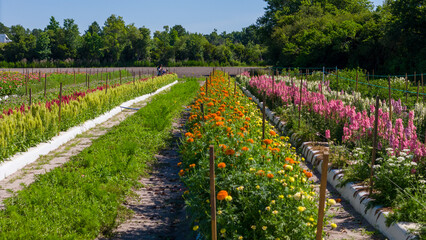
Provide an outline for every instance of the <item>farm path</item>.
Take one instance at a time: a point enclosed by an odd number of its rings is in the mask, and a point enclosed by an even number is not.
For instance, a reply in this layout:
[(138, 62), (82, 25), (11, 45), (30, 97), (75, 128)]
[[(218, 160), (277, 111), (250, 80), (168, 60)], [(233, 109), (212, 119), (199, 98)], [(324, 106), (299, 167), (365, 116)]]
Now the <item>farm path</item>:
[[(350, 203), (343, 199), (337, 191), (327, 182), (326, 198), (341, 199), (341, 202), (334, 205), (329, 209), (326, 215), (331, 217), (330, 221), (336, 224), (338, 228), (332, 229), (328, 224), (323, 228), (327, 235), (325, 239), (330, 240), (379, 240), (387, 239), (370, 224), (352, 207)], [(311, 180), (313, 180), (316, 187), (316, 191), (319, 195), (319, 189), (321, 174), (316, 170), (314, 170)], [(305, 163), (301, 163), (304, 169), (309, 170), (313, 169), (313, 165), (307, 162)]]
[[(182, 195), (185, 189), (178, 175), (179, 169), (177, 165), (180, 160), (180, 156), (178, 152), (178, 141), (184, 131), (182, 126), (187, 116), (174, 121), (172, 133), (173, 137), (167, 148), (161, 151), (155, 156), (157, 160), (152, 166), (147, 176), (139, 180), (143, 187), (133, 190), (137, 197), (128, 197), (124, 206), (134, 211), (131, 217), (119, 225), (117, 229), (113, 232), (114, 237), (112, 239), (144, 240), (169, 239), (177, 240), (196, 239), (193, 235), (193, 231), (190, 231), (184, 206), (185, 204)], [(186, 110), (183, 115), (189, 115)], [(103, 240), (108, 238), (98, 238)]]
[[(110, 129), (124, 120), (129, 116), (135, 113), (137, 111), (124, 109), (122, 111), (107, 121), (96, 126), (83, 133), (78, 135), (73, 139), (46, 155), (42, 156), (33, 163), (26, 166), (4, 179), (0, 181), (0, 209), (4, 208), (3, 200), (12, 196), (14, 192), (16, 192), (36, 181), (38, 175), (47, 173), (57, 167), (59, 167), (69, 161), (72, 156), (76, 155), (91, 145), (94, 140), (107, 133)], [(150, 99), (136, 103), (131, 106), (134, 108), (140, 108), (146, 105)]]

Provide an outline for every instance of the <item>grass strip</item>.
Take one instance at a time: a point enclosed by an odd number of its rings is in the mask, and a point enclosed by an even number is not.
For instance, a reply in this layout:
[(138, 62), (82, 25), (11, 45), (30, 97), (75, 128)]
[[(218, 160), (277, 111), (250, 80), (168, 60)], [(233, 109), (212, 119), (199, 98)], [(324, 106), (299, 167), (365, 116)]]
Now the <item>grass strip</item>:
[(177, 116), (184, 105), (193, 99), (199, 88), (199, 83), (195, 81), (187, 81), (176, 85), (167, 93), (156, 96), (149, 104), (98, 139), (88, 148), (74, 157), (65, 165), (39, 177), (35, 182), (5, 201), (5, 209), (0, 212), (0, 239), (92, 239), (98, 236), (100, 232), (106, 236), (117, 226), (117, 218), (122, 215), (125, 210), (121, 204), (125, 200), (125, 196), (131, 192), (131, 188), (138, 185), (138, 179), (145, 171), (148, 163), (154, 161), (154, 154), (164, 147), (170, 136), (170, 129), (173, 118)]

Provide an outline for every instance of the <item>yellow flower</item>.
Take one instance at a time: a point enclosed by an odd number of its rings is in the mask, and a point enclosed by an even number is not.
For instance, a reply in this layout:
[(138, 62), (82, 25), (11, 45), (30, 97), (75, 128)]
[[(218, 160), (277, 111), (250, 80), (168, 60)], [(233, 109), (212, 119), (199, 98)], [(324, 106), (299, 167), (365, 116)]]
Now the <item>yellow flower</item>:
[(257, 184), (256, 189), (260, 189), (260, 186), (258, 185)]
[(197, 226), (196, 224), (193, 228), (193, 231), (197, 231), (199, 228), (198, 224)]
[(243, 239), (243, 236), (239, 236), (238, 239), (241, 240)]
[(285, 170), (292, 171), (293, 170), (293, 166), (289, 165), (286, 165), (285, 168)]
[(271, 202), (272, 205), (276, 203), (275, 199), (274, 201), (273, 199)]
[(255, 160), (251, 157), (247, 159), (251, 161), (253, 160)]
[(250, 172), (255, 172), (257, 170), (254, 168), (250, 168)]
[(255, 230), (257, 228), (255, 227), (257, 226), (253, 225), (252, 224), (251, 229)]
[(327, 203), (330, 205), (335, 205), (336, 203), (337, 202), (333, 199), (328, 199)]
[(299, 191), (298, 193), (294, 194), (293, 198), (296, 200), (301, 200), (303, 196), (302, 195)]
[(242, 191), (244, 188), (244, 186), (239, 186), (241, 187), (237, 187), (238, 192), (239, 191)]
[(268, 205), (265, 209), (265, 210), (270, 211), (271, 209)]
[(289, 177), (289, 181), (293, 183), (295, 180), (293, 177)]
[(224, 199), (229, 202), (232, 201), (232, 197), (229, 195)]
[(262, 229), (265, 230), (267, 229), (267, 226), (262, 226)]
[(311, 216), (308, 220), (312, 222), (314, 221), (314, 218), (312, 217)]
[(306, 208), (302, 206), (300, 206), (296, 209), (300, 212), (302, 212), (306, 210)]
[(332, 229), (333, 229), (337, 228), (337, 225), (335, 223), (331, 223), (330, 225)]
[(278, 212), (279, 211), (275, 210), (271, 213), (276, 214), (278, 214)]
[(219, 231), (223, 234), (226, 232), (226, 229), (223, 228)]
[(284, 195), (279, 195), (278, 197), (281, 199), (285, 198), (284, 197)]
[(222, 213), (222, 211), (220, 210), (216, 213), (219, 215), (223, 214)]

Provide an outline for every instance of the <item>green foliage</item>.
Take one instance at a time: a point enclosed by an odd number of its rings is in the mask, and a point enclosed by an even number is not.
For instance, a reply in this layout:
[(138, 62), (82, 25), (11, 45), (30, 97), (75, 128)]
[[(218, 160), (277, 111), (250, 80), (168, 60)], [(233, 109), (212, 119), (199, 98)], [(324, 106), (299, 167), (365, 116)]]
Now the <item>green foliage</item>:
[[(35, 182), (5, 201), (5, 209), (0, 211), (0, 239), (94, 239), (101, 233), (108, 236), (119, 222), (117, 218), (125, 211), (121, 205), (125, 199), (125, 195), (131, 192), (133, 187), (137, 187), (139, 176), (145, 172), (147, 163), (154, 161), (154, 154), (166, 145), (172, 120), (181, 110), (182, 105), (187, 104), (200, 86), (195, 80), (173, 86), (170, 92), (155, 97), (149, 104), (117, 126), (105, 135), (94, 141), (92, 145), (62, 167), (56, 168), (50, 172), (39, 176)], [(162, 121), (162, 127), (151, 128), (153, 121)], [(168, 109), (164, 114), (158, 115), (157, 109)]]

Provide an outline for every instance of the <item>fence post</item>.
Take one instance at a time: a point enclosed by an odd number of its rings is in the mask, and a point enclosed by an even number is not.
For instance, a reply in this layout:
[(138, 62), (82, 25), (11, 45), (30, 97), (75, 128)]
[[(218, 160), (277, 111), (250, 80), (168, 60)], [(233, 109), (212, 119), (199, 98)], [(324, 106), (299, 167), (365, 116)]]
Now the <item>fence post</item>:
[[(106, 81), (106, 88), (105, 92), (107, 95), (108, 85), (108, 77), (107, 75), (105, 79)], [(102, 75), (101, 74), (101, 76), (102, 76)]]
[(358, 92), (358, 71), (356, 71), (356, 92)]
[(405, 94), (406, 98), (406, 106), (408, 103), (408, 77), (407, 72), (405, 76), (406, 85), (406, 89), (404, 90), (406, 90)]
[(202, 121), (204, 121), (204, 107), (203, 103), (201, 103), (200, 108), (202, 115)]
[(205, 86), (206, 84), (205, 94), (207, 98), (208, 95), (208, 77), (206, 77), (206, 81)]
[(47, 89), (46, 91), (47, 87), (47, 73), (45, 73), (44, 89), (44, 97), (46, 97), (46, 95)]
[(30, 87), (29, 92), (29, 106), (31, 106), (32, 102), (32, 91)]
[(325, 197), (327, 185), (328, 164), (329, 160), (329, 154), (327, 150), (323, 155), (322, 168), (320, 183), (320, 194), (319, 205), (318, 214), (317, 227), (316, 240), (322, 240), (323, 223), (325, 212)]
[(377, 140), (378, 123), (379, 101), (379, 96), (376, 96), (376, 97), (375, 118), (373, 134), (373, 141), (372, 158), (370, 170), (370, 180), (369, 193), (370, 197), (372, 195), (373, 187), (373, 179), (374, 169), (373, 167), (375, 163), (376, 158)]
[(58, 130), (58, 136), (61, 130), (60, 125), (61, 127), (61, 113), (62, 97), (62, 83), (61, 81), (60, 86), (59, 102), (59, 104), (58, 121), (59, 125), (58, 123), (59, 126), (58, 127), (59, 132)]
[(391, 100), (392, 102), (391, 93), (391, 80), (389, 74), (388, 77), (388, 90), (389, 96), (388, 94), (389, 98), (389, 120), (392, 121), (392, 105)]
[(301, 120), (301, 108), (302, 96), (303, 80), (303, 73), (301, 74), (300, 85), (300, 90), (299, 105), (299, 113), (298, 117), (299, 119), (298, 126), (300, 130)]
[(90, 75), (87, 75), (87, 88), (90, 89)]
[(265, 138), (265, 123), (266, 101), (266, 94), (264, 91), (263, 96), (262, 117), (262, 140), (266, 139)]
[(217, 238), (217, 234), (216, 215), (216, 203), (215, 182), (215, 165), (214, 158), (215, 160), (214, 151), (214, 146), (210, 144), (209, 148), (210, 162), (210, 193), (211, 213), (211, 230), (212, 240), (216, 240)]

